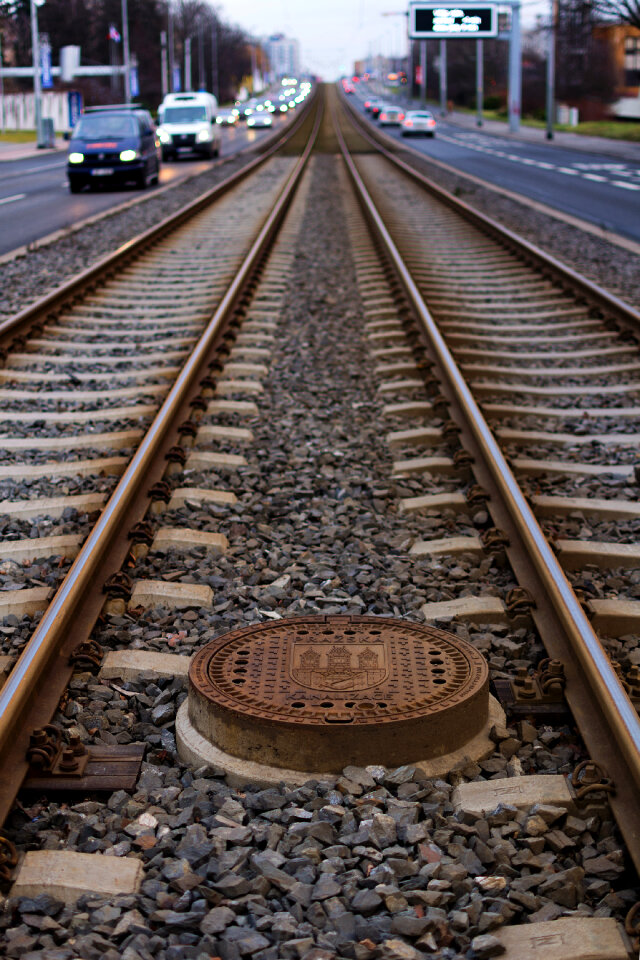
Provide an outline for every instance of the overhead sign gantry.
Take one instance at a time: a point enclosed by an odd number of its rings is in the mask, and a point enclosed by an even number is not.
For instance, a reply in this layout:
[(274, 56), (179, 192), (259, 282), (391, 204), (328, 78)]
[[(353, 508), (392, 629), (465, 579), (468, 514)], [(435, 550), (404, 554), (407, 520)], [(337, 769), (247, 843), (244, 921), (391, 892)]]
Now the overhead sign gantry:
[(466, 37), (477, 39), (497, 36), (497, 8), (496, 4), (458, 6), (454, 5), (446, 6), (436, 3), (417, 3), (410, 6), (409, 34), (413, 39), (455, 39)]

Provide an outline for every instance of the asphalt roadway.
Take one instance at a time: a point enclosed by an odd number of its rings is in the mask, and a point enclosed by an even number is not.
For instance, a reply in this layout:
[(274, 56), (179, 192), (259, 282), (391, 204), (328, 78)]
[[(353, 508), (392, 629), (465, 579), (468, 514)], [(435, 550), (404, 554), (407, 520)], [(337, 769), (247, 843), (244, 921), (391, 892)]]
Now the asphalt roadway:
[[(458, 170), (594, 225), (618, 236), (640, 242), (640, 144), (561, 134), (552, 142), (544, 140), (544, 130), (523, 128), (517, 136), (507, 134), (505, 124), (489, 124), (479, 130), (472, 115), (443, 118), (431, 107), (438, 123), (435, 138), (403, 137), (398, 127), (384, 126), (385, 133), (405, 142), (421, 152)], [(362, 114), (375, 124), (363, 107), (365, 96), (359, 93), (351, 98)], [(497, 134), (496, 128), (506, 132)]]
[[(101, 186), (99, 190), (70, 195), (66, 174), (66, 144), (57, 150), (40, 153), (33, 149), (16, 150), (12, 148), (0, 149), (0, 256), (39, 240), (56, 231), (61, 230), (141, 195), (151, 195), (161, 187), (178, 182), (187, 176), (204, 171), (211, 165), (211, 161), (184, 157), (175, 162), (162, 164), (158, 186), (151, 186), (142, 191), (132, 186)], [(236, 153), (248, 145), (272, 133), (272, 129), (251, 130), (244, 123), (222, 129), (221, 156), (228, 156)], [(284, 118), (276, 118), (274, 128), (285, 123)], [(27, 154), (14, 159), (3, 159), (3, 151), (6, 157), (18, 154)]]

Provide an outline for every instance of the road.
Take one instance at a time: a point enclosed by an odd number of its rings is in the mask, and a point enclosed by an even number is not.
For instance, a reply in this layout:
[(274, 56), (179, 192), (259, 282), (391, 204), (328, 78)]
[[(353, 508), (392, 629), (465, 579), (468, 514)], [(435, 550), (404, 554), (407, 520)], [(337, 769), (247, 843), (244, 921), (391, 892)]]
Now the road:
[[(66, 175), (66, 155), (64, 151), (59, 152), (0, 163), (0, 256), (10, 252), (140, 195), (140, 191), (132, 186), (116, 187), (106, 186), (97, 191), (70, 195)], [(158, 187), (148, 187), (144, 194), (152, 195), (159, 187), (178, 182), (186, 176), (209, 169), (211, 162), (197, 159), (182, 159), (176, 162), (162, 164)], [(230, 156), (249, 144), (270, 134), (271, 130), (250, 130), (242, 123), (235, 127), (222, 129), (221, 156)], [(285, 123), (284, 118), (276, 118), (274, 126)]]
[[(632, 240), (640, 243), (640, 147), (637, 161), (577, 150), (545, 143), (532, 143), (460, 127), (436, 116), (438, 124), (435, 138), (412, 137), (406, 140), (414, 148), (461, 171), (514, 192)], [(384, 127), (385, 132), (398, 139), (404, 140), (398, 127)], [(364, 116), (363, 97), (351, 97)]]

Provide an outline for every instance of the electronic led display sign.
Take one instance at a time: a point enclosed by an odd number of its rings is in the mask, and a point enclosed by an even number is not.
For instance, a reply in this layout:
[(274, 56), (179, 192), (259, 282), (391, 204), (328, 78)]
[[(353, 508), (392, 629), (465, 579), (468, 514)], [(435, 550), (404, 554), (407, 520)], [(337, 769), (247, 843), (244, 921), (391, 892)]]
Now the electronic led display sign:
[(453, 6), (445, 6), (434, 3), (411, 3), (410, 8), (409, 34), (412, 39), (430, 39), (434, 38), (445, 39), (472, 38), (477, 39), (497, 36), (497, 5), (468, 4), (463, 7)]

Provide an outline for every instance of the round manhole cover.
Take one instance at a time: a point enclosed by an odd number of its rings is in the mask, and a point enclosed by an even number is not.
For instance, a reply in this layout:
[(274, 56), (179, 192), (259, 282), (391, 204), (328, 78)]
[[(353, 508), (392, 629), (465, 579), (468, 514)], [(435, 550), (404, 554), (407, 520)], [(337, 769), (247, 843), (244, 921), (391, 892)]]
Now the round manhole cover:
[(483, 657), (469, 644), (448, 633), (409, 621), (378, 617), (319, 616), (287, 619), (233, 631), (208, 644), (194, 656), (190, 669), (189, 718), (196, 730), (214, 745), (235, 756), (265, 764), (305, 771), (334, 771), (350, 763), (396, 765), (414, 760), (436, 758), (460, 748), (484, 728), (488, 713), (488, 667)]

